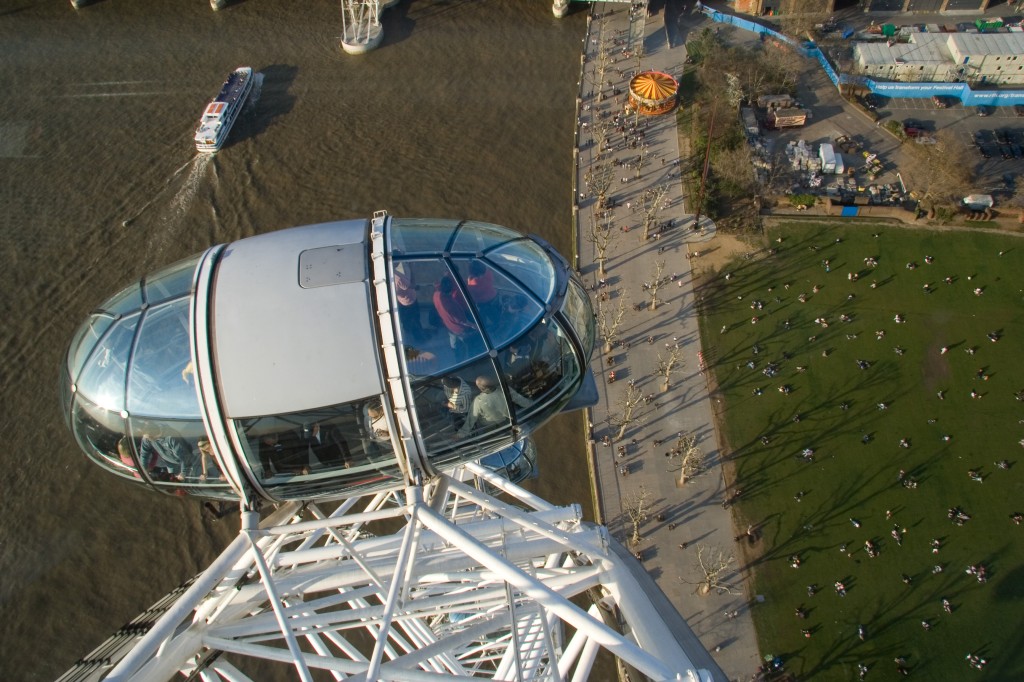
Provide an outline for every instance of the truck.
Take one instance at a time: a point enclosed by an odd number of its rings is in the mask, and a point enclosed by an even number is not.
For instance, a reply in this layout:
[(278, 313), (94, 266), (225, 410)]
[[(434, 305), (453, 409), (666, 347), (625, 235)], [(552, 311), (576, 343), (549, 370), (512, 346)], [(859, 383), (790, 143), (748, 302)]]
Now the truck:
[(760, 132), (757, 120), (754, 111), (748, 107), (742, 107), (740, 111), (742, 121), (745, 131), (748, 135), (756, 137)]
[(772, 110), (775, 109), (783, 109), (792, 107), (796, 105), (795, 99), (791, 96), (787, 94), (779, 94), (775, 95), (763, 95), (758, 97), (757, 102), (757, 106), (762, 109)]
[(981, 194), (972, 194), (964, 197), (962, 200), (964, 206), (971, 210), (977, 211), (981, 211), (992, 208), (994, 204), (993, 198), (991, 195)]
[(796, 108), (772, 109), (768, 115), (768, 124), (770, 128), (777, 129), (796, 127), (800, 127), (806, 124), (807, 114), (806, 110)]
[(883, 172), (884, 168), (883, 164), (877, 153), (873, 153), (867, 150), (863, 150), (861, 154), (864, 159), (864, 165), (862, 169), (867, 174), (869, 179), (873, 180)]
[(844, 153), (851, 154), (859, 154), (861, 149), (860, 145), (853, 139), (846, 135), (841, 135), (834, 139), (836, 144)]
[(824, 143), (820, 145), (819, 152), (819, 157), (821, 161), (821, 172), (824, 174), (836, 174), (836, 156), (832, 145), (828, 143)]

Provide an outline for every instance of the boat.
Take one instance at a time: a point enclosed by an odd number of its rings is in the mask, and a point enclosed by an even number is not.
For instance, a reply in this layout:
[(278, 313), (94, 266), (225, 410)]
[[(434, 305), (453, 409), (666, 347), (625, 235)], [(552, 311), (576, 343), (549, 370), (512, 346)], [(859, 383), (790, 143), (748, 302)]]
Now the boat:
[(228, 77), (216, 98), (207, 105), (194, 137), (197, 150), (201, 152), (215, 152), (222, 146), (228, 135), (252, 88), (253, 72), (252, 67), (239, 67)]

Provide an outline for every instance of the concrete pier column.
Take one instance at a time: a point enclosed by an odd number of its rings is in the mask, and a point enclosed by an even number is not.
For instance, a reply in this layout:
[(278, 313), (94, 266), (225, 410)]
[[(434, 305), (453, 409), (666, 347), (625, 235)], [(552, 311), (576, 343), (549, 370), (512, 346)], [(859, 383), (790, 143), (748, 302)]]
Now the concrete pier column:
[(347, 54), (361, 54), (369, 51), (379, 46), (383, 37), (383, 31), (379, 19), (381, 8), (393, 5), (398, 0), (386, 0), (382, 3), (378, 0), (342, 0), (342, 8), (343, 30), (341, 41), (341, 47)]
[(569, 0), (553, 0), (552, 11), (556, 18), (563, 18), (568, 13), (569, 5)]

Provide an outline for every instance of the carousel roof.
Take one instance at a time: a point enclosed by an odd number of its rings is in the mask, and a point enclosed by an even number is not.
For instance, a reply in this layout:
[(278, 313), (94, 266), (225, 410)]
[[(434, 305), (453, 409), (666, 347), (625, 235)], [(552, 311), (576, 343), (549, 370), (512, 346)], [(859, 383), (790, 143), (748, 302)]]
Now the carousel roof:
[(636, 95), (644, 99), (659, 101), (675, 96), (678, 88), (676, 80), (669, 75), (661, 72), (649, 71), (641, 73), (634, 77), (630, 83), (630, 90)]

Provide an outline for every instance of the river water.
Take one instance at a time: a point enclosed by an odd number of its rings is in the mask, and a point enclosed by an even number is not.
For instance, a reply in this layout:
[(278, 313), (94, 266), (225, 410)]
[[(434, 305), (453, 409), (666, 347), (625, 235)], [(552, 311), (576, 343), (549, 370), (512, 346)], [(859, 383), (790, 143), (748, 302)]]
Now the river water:
[[(569, 255), (573, 116), (586, 4), (561, 21), (552, 17), (549, 0), (407, 0), (384, 13), (385, 41), (380, 49), (356, 58), (340, 51), (341, 13), (336, 0), (242, 0), (215, 14), (204, 0), (102, 0), (75, 12), (65, 0), (5, 0), (0, 6), (0, 320), (0, 417), (4, 439), (0, 451), (0, 680), (51, 680), (160, 596), (204, 567), (237, 530), (237, 522), (205, 517), (199, 502), (143, 492), (89, 464), (63, 425), (55, 378), (71, 335), (93, 306), (149, 271), (210, 246), (267, 231), (315, 222), (369, 216), (379, 208), (394, 215), (480, 219), (539, 234)], [(258, 101), (243, 114), (224, 149), (211, 158), (198, 158), (191, 141), (196, 119), (228, 73), (238, 65), (252, 65), (262, 76)], [(569, 457), (564, 442), (583, 440), (579, 416), (558, 419), (541, 432), (541, 478), (532, 486), (551, 501), (590, 503), (581, 453)]]

